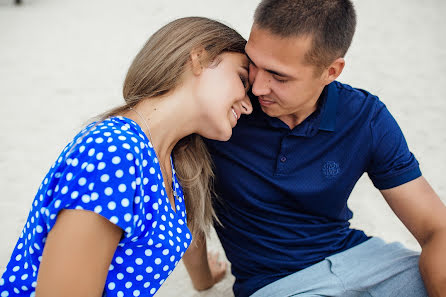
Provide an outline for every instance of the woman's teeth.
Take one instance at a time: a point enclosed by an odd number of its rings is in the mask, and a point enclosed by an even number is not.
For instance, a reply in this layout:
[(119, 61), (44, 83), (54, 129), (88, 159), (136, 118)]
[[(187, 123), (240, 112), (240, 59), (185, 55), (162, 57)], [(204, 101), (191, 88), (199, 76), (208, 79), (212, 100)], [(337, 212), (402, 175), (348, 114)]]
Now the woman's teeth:
[(238, 120), (238, 118), (237, 114), (234, 109), (231, 109), (232, 112), (236, 120)]

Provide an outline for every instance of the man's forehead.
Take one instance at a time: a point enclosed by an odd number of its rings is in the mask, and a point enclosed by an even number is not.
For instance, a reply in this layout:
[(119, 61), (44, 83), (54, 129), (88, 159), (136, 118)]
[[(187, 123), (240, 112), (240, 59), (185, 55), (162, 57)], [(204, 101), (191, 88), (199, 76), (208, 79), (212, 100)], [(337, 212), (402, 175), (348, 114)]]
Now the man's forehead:
[(311, 47), (312, 42), (311, 38), (306, 36), (298, 37), (284, 37), (274, 34), (267, 30), (253, 26), (246, 48), (246, 52), (251, 61), (258, 66), (271, 68), (280, 68), (287, 69), (297, 65), (305, 65), (305, 56)]
[(263, 44), (274, 47), (282, 47), (291, 48), (297, 51), (302, 51), (306, 52), (307, 50), (311, 49), (313, 40), (313, 36), (311, 34), (284, 36), (274, 33), (268, 29), (262, 28), (256, 25), (253, 25), (249, 36), (248, 43)]

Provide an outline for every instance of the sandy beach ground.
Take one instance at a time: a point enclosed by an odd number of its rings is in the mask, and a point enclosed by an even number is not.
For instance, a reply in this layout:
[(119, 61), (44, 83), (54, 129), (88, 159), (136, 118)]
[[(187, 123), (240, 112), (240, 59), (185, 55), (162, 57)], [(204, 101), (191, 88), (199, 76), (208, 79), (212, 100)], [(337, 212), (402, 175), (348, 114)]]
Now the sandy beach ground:
[[(216, 1), (212, 0), (174, 1), (134, 0), (130, 1), (44, 0), (25, 0), (21, 7), (12, 6), (12, 0), (0, 0), (0, 259), (0, 274), (4, 269), (25, 221), (35, 193), (43, 177), (64, 146), (90, 118), (122, 102), (121, 89), (126, 70), (134, 56), (152, 32), (170, 20), (182, 16), (199, 15), (218, 19), (237, 29), (243, 36), (248, 37), (254, 10), (258, 0), (236, 0)], [(413, 0), (373, 1), (357, 0), (356, 4), (358, 16), (358, 25), (352, 46), (346, 58), (347, 65), (339, 80), (378, 95), (386, 104), (402, 128), (411, 149), (420, 163), (422, 172), (442, 199), (446, 202), (446, 100), (444, 94), (446, 83), (446, 42), (444, 37), (446, 2), (438, 0), (417, 1)], [(361, 178), (352, 194), (349, 205), (355, 214), (351, 225), (363, 229), (370, 235), (380, 236), (388, 241), (400, 241), (414, 249), (419, 249), (418, 244), (394, 215), (366, 175)], [(181, 263), (156, 296), (232, 296), (231, 289), (233, 278), (229, 273), (222, 283), (205, 292), (199, 293), (193, 290), (184, 267)], [(218, 240), (214, 235), (209, 242), (211, 249), (222, 250)]]

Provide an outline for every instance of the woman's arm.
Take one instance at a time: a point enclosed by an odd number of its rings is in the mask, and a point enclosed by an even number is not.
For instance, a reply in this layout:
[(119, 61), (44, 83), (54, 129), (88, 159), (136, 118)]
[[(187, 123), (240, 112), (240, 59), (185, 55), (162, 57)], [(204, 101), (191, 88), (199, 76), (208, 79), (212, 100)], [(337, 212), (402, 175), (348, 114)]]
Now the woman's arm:
[(56, 223), (48, 235), (45, 245), (38, 274), (36, 292), (36, 297), (58, 297), (62, 296), (67, 297), (73, 296), (96, 297), (102, 296), (109, 267), (114, 254), (123, 232), (120, 228), (94, 212), (81, 210), (63, 210), (59, 213)]
[(214, 253), (207, 253), (206, 237), (203, 235), (195, 238), (184, 255), (183, 258), (183, 262), (191, 278), (193, 285), (196, 290), (204, 290), (211, 287), (225, 276), (227, 264), (218, 260), (218, 254)]

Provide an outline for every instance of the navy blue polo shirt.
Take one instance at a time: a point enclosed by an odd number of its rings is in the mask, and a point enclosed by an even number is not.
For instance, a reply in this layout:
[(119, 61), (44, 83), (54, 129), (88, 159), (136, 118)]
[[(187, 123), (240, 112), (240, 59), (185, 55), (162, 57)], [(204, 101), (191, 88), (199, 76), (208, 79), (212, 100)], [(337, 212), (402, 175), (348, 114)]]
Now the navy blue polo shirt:
[(364, 242), (369, 238), (361, 231), (350, 228), (349, 221), (352, 217), (352, 212), (347, 205), (347, 200), (358, 179), (366, 172), (377, 189), (387, 189), (403, 184), (421, 176), (418, 162), (409, 150), (401, 130), (383, 103), (375, 95), (334, 81), (324, 89), (319, 99), (317, 110), (292, 130), (279, 119), (267, 116), (260, 108), (257, 99), (253, 99), (254, 110), (251, 115), (241, 117), (229, 142), (206, 141), (216, 166), (216, 191), (220, 198), (214, 207), (223, 226), (216, 226), (216, 230), (229, 260), (232, 264), (232, 272), (236, 278), (234, 289), (235, 296), (240, 297), (248, 296), (267, 284), (314, 264), (329, 256)]

